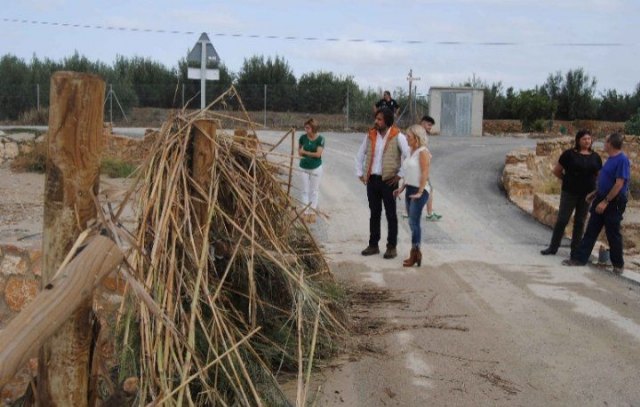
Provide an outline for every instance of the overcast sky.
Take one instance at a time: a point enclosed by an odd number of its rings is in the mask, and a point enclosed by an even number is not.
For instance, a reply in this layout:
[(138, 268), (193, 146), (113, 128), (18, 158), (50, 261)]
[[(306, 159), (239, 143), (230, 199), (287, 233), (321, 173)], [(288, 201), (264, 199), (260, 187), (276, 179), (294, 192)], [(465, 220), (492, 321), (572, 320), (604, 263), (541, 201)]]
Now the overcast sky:
[[(77, 51), (82, 55), (111, 64), (117, 55), (147, 57), (171, 67), (187, 54), (202, 32), (207, 32), (222, 60), (232, 72), (238, 72), (244, 59), (254, 55), (281, 56), (287, 60), (297, 77), (304, 73), (321, 70), (352, 76), (361, 86), (387, 89), (408, 88), (407, 75), (411, 68), (417, 80), (418, 93), (426, 93), (429, 86), (446, 86), (466, 80), (474, 74), (487, 82), (502, 81), (505, 87), (524, 89), (543, 84), (549, 73), (582, 67), (598, 81), (598, 90), (615, 89), (621, 92), (632, 92), (640, 81), (640, 0), (367, 0), (317, 0), (313, 1), (271, 0), (197, 1), (136, 0), (82, 1), (58, 0), (0, 0), (2, 4), (0, 19), (0, 55), (13, 54), (28, 61), (34, 56), (59, 60)], [(51, 25), (44, 22), (76, 24), (87, 27)], [(176, 31), (160, 34), (156, 30)]]

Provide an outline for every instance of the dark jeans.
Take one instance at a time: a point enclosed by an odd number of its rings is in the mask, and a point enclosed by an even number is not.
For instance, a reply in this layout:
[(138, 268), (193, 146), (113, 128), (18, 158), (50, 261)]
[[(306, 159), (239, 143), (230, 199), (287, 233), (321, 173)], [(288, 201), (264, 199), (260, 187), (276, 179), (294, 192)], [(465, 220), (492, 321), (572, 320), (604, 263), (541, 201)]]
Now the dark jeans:
[(602, 214), (598, 214), (594, 211), (597, 204), (603, 200), (604, 196), (598, 197), (594, 200), (590, 210), (590, 218), (584, 236), (578, 249), (571, 258), (583, 264), (586, 264), (593, 249), (598, 236), (604, 226), (607, 238), (610, 248), (610, 256), (611, 262), (614, 267), (624, 267), (623, 252), (623, 244), (621, 232), (621, 223), (628, 199), (625, 195), (617, 195), (619, 196), (608, 204), (605, 210)]
[(575, 209), (574, 222), (571, 243), (571, 255), (574, 255), (580, 244), (584, 231), (584, 227), (589, 205), (585, 200), (585, 196), (573, 194), (569, 192), (562, 191), (561, 195), (558, 215), (557, 220), (554, 226), (553, 232), (549, 248), (555, 252), (559, 248), (566, 227)]
[(370, 231), (369, 246), (377, 246), (381, 236), (381, 218), (382, 208), (383, 204), (388, 226), (387, 246), (396, 247), (398, 230), (398, 223), (396, 209), (396, 201), (393, 195), (393, 191), (398, 187), (397, 183), (390, 185), (386, 184), (379, 175), (371, 175), (368, 180), (367, 187), (367, 195), (370, 212)]
[(421, 241), (421, 226), (420, 224), (422, 211), (428, 200), (429, 195), (427, 191), (425, 190), (420, 198), (414, 200), (408, 197), (418, 192), (418, 187), (407, 185), (405, 195), (405, 203), (408, 216), (411, 233), (411, 243), (413, 248), (419, 248)]

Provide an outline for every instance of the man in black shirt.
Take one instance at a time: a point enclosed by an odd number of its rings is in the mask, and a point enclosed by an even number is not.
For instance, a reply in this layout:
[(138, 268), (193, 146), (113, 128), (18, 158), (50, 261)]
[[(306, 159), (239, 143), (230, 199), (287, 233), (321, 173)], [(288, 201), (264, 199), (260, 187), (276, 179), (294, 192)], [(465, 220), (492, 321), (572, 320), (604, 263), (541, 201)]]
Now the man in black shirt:
[(394, 117), (398, 115), (399, 107), (398, 103), (392, 98), (390, 92), (386, 89), (383, 94), (383, 98), (377, 102), (374, 106), (374, 113), (383, 108), (388, 108), (394, 113)]

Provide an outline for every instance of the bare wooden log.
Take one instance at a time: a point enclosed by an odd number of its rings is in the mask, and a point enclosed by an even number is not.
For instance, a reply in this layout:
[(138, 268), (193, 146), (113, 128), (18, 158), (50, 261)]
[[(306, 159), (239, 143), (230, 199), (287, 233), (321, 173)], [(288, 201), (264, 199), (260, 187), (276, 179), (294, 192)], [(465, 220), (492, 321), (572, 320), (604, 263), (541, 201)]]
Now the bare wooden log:
[[(47, 165), (45, 177), (45, 193), (43, 235), (43, 254), (42, 283), (45, 288), (81, 232), (85, 229), (88, 221), (96, 217), (96, 209), (91, 194), (98, 195), (100, 160), (104, 144), (103, 129), (103, 105), (105, 85), (98, 75), (70, 72), (55, 72), (51, 79)], [(93, 336), (91, 326), (91, 299), (87, 298), (64, 325), (41, 349), (38, 368), (38, 391), (37, 398), (40, 405), (87, 406), (90, 371), (90, 350)]]
[(33, 301), (18, 314), (0, 333), (0, 389), (15, 375), (18, 369), (34, 356), (49, 337), (59, 330), (76, 309), (91, 298), (94, 288), (123, 261), (123, 254), (113, 241), (103, 236), (98, 236), (89, 243), (36, 297)]

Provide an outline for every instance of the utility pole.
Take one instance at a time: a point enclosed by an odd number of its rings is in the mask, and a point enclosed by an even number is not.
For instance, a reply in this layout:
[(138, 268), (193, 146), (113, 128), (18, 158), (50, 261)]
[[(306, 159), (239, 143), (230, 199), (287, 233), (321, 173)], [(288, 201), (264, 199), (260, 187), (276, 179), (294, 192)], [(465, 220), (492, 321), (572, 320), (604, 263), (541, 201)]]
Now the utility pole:
[(267, 84), (264, 84), (264, 91), (263, 110), (263, 125), (266, 129), (267, 119), (267, 95)]
[(413, 81), (417, 81), (421, 79), (420, 77), (414, 77), (412, 71), (412, 69), (410, 69), (407, 79), (409, 83), (409, 99), (408, 104), (409, 102), (410, 117), (411, 123), (415, 123), (415, 111), (414, 106), (412, 102), (412, 87)]
[(350, 110), (349, 101), (349, 86), (347, 86), (346, 93), (346, 128), (348, 128), (350, 127), (349, 118), (350, 120), (349, 113), (349, 108)]

